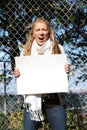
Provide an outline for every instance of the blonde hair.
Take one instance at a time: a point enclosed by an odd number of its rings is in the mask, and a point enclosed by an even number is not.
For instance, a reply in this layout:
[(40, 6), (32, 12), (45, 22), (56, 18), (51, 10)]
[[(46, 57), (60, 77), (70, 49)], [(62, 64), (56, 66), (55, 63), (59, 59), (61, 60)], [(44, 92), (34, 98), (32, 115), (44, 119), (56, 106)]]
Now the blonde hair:
[(55, 39), (54, 32), (50, 24), (46, 19), (42, 18), (37, 18), (32, 24), (30, 33), (29, 34), (28, 40), (27, 41), (24, 47), (24, 55), (30, 55), (31, 53), (32, 44), (34, 39), (33, 34), (34, 27), (36, 23), (45, 23), (48, 29), (50, 41), (51, 39), (53, 46), (53, 52), (54, 54), (58, 53), (62, 53), (61, 52), (57, 44)]

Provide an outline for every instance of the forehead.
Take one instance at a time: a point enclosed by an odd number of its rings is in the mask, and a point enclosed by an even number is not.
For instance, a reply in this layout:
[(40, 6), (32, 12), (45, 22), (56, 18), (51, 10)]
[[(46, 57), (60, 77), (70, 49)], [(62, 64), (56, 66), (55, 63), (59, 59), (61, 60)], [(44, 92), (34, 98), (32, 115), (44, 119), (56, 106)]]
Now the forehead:
[(34, 24), (34, 28), (40, 28), (45, 27), (43, 28), (48, 28), (48, 25), (43, 21), (39, 21), (41, 22), (37, 22)]

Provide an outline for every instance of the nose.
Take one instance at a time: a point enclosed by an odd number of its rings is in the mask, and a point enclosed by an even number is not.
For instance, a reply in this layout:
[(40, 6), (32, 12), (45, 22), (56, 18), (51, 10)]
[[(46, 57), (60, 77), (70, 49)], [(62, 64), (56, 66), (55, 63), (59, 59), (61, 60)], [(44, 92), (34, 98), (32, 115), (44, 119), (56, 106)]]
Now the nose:
[(39, 34), (40, 32), (40, 36), (41, 35), (45, 34), (43, 32), (43, 30), (40, 30)]

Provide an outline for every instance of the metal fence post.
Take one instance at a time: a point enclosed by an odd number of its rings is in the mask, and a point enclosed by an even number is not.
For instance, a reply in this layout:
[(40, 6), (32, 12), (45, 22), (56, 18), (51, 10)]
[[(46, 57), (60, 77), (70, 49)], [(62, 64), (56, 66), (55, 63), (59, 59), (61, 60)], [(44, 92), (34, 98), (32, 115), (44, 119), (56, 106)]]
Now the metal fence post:
[(4, 62), (4, 113), (6, 116), (6, 62)]

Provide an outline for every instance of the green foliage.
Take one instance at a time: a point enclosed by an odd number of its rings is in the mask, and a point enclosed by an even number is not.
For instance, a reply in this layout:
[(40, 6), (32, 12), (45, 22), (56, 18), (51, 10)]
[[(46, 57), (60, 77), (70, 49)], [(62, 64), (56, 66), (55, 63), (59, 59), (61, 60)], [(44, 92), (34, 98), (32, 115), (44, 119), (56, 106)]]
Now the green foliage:
[(23, 115), (21, 110), (19, 109), (18, 108), (16, 112), (12, 112), (6, 115), (2, 113), (0, 115), (0, 130), (23, 130), (22, 125)]
[(57, 25), (61, 24), (61, 21), (58, 19), (56, 19), (56, 23)]
[(8, 119), (9, 117), (9, 128), (12, 130), (22, 130), (22, 125), (23, 115), (21, 110), (19, 109), (18, 108), (16, 112), (12, 112), (9, 116)]
[[(23, 130), (22, 126), (23, 118), (23, 114), (21, 109), (17, 109), (17, 110), (16, 112), (12, 112), (9, 114), (8, 115), (0, 114), (0, 130)], [(67, 110), (67, 130), (87, 130), (87, 118), (84, 114), (84, 116), (78, 111), (80, 110)], [(45, 117), (45, 121), (40, 124), (40, 128), (37, 130), (51, 130), (50, 126), (48, 122), (47, 117), (48, 116), (44, 115)]]
[(18, 46), (19, 49), (23, 49), (23, 45), (22, 44)]
[(1, 76), (0, 74), (0, 78), (3, 79), (5, 78), (5, 75), (3, 73)]
[(67, 115), (67, 124), (68, 130), (79, 130), (77, 124), (77, 115), (71, 112), (68, 112)]
[(84, 118), (83, 116), (79, 110), (70, 110), (68, 111), (67, 112), (67, 130), (87, 130), (87, 117), (85, 116)]
[(0, 115), (0, 130), (10, 130), (6, 128), (8, 128), (8, 125), (9, 121), (7, 116), (2, 113)]

